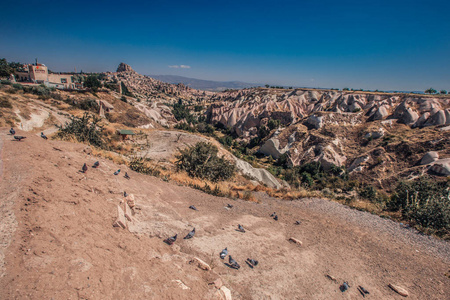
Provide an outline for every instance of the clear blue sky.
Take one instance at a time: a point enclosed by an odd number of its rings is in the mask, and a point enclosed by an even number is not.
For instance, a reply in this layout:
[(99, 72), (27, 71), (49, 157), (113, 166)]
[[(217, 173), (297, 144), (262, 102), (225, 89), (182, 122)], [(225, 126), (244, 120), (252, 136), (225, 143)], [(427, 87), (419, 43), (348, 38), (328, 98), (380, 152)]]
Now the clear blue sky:
[(239, 80), (249, 82), (317, 87), (354, 88), (390, 90), (423, 90), (429, 87), (450, 90), (450, 1), (417, 0), (333, 1), (298, 0), (294, 1), (196, 0), (174, 1), (2, 1), (0, 12), (0, 56), (10, 61), (33, 62), (35, 57), (54, 71), (82, 70), (86, 72), (114, 71), (122, 60), (141, 74), (170, 74), (212, 80)]

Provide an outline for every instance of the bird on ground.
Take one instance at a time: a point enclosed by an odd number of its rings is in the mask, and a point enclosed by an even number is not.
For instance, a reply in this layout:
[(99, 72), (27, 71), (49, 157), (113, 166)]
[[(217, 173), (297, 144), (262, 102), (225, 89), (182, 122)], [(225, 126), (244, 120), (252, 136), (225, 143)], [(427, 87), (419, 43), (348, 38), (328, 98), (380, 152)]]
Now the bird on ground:
[(229, 263), (231, 267), (235, 269), (239, 269), (240, 267), (240, 265), (233, 259), (231, 255), (229, 257)]
[(231, 209), (232, 207), (233, 209), (233, 205), (229, 204), (227, 204), (227, 208)]
[(194, 206), (192, 205), (188, 207), (191, 209), (197, 211), (197, 208)]
[(359, 289), (365, 294), (370, 294), (369, 291), (364, 288), (365, 287), (359, 286)]
[(220, 258), (223, 259), (228, 255), (228, 251), (226, 247), (225, 249), (222, 250), (220, 254)]
[(129, 196), (128, 195), (126, 191), (124, 191), (123, 196), (125, 197)]
[(15, 134), (15, 130), (11, 127), (10, 131), (9, 131), (11, 135), (14, 135)]
[(275, 212), (271, 214), (270, 217), (272, 217), (276, 216), (276, 212)]
[(301, 222), (297, 220), (297, 222), (296, 220), (294, 224), (296, 225), (300, 225), (301, 223)]
[(49, 138), (42, 132), (41, 133), (41, 137), (46, 140)]
[(278, 221), (278, 216), (276, 215), (272, 218), (276, 221)]
[(88, 168), (86, 164), (85, 162), (84, 165), (82, 167), (82, 172), (85, 173), (87, 173), (85, 172), (89, 169)]
[(119, 168), (115, 173), (114, 171), (114, 175), (118, 175), (119, 174), (121, 170)]
[(245, 233), (245, 230), (242, 225), (238, 224), (238, 231)]
[(348, 290), (349, 286), (347, 282), (344, 282), (340, 287), (341, 292), (346, 292), (344, 291)]
[(170, 237), (164, 240), (164, 241), (166, 244), (171, 245), (175, 242), (177, 238), (177, 234), (176, 234), (172, 237)]
[(94, 168), (98, 168), (99, 166), (99, 161), (96, 161), (93, 165), (92, 167)]
[(195, 228), (185, 236), (184, 239), (191, 239), (195, 234)]
[(127, 173), (126, 171), (124, 176), (126, 179), (130, 179), (130, 177)]
[(253, 259), (247, 258), (247, 261), (253, 266), (257, 266), (259, 262), (258, 261)]
[(20, 140), (27, 138), (24, 136), (14, 136), (14, 139), (20, 141), (22, 141)]

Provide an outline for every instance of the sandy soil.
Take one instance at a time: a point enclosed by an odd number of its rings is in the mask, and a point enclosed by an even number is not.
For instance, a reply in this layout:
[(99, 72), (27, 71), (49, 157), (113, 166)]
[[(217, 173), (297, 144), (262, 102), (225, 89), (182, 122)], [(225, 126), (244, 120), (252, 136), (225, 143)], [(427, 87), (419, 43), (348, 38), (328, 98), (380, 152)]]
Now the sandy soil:
[[(105, 160), (91, 157), (86, 146), (42, 139), (31, 134), (22, 142), (13, 141), (4, 128), (0, 133), (2, 144), (1, 155), (3, 167), (0, 185), (2, 196), (0, 205), (1, 225), (0, 263), (5, 263), (0, 281), (0, 294), (2, 299), (215, 299), (216, 290), (209, 282), (219, 277), (231, 291), (234, 299), (363, 299), (356, 287), (361, 285), (370, 291), (369, 299), (404, 299), (387, 287), (390, 282), (408, 290), (410, 299), (448, 299), (450, 295), (450, 279), (444, 275), (450, 268), (450, 243), (424, 236), (393, 222), (320, 199), (302, 199), (286, 202), (259, 195), (261, 204), (211, 196), (190, 188), (183, 187), (152, 177), (135, 173)], [(112, 227), (123, 191), (135, 194), (137, 203), (133, 222), (129, 224), (129, 231)], [(224, 247), (242, 265), (240, 270), (229, 269), (218, 256)], [(212, 266), (212, 271), (203, 271), (190, 261), (195, 255)], [(100, 167), (96, 169), (89, 168), (86, 174), (79, 172), (84, 162), (91, 166), (96, 160), (100, 160)], [(170, 247), (161, 240), (176, 233), (180, 234), (177, 242)], [(259, 261), (259, 265), (252, 269), (245, 264), (245, 258), (253, 258)], [(130, 180), (112, 174), (119, 168), (131, 176)], [(188, 241), (182, 239), (195, 226), (196, 236)], [(349, 290), (342, 293), (338, 288), (345, 280), (350, 284)], [(288, 242), (291, 236), (303, 241), (302, 246)], [(247, 229), (246, 234), (235, 231), (239, 223)], [(180, 280), (190, 289), (182, 289), (174, 280)], [(268, 216), (275, 211), (280, 219), (276, 221)], [(335, 276), (337, 283), (327, 279), (326, 274)], [(190, 210), (188, 205), (195, 205), (199, 211)], [(225, 209), (227, 203), (233, 204), (233, 209)], [(301, 225), (293, 225), (297, 219)]]

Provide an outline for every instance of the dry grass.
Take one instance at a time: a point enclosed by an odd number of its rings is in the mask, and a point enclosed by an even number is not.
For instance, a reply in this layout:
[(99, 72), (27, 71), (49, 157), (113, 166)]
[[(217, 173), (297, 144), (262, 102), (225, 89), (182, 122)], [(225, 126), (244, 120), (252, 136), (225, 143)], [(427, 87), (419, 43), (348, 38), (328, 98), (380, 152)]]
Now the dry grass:
[(122, 164), (126, 164), (127, 162), (125, 158), (124, 158), (119, 154), (109, 151), (92, 147), (92, 155), (98, 157), (102, 157), (110, 160), (117, 164), (121, 165)]

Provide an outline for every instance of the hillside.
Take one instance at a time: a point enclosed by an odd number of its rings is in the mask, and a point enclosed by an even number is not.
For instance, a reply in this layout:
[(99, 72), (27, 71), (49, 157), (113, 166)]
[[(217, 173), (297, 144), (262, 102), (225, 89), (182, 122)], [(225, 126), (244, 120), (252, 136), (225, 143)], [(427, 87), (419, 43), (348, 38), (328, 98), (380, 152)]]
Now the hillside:
[(173, 84), (177, 84), (181, 83), (189, 87), (194, 89), (210, 91), (215, 92), (220, 92), (229, 89), (241, 89), (262, 86), (262, 84), (250, 83), (243, 82), (239, 81), (219, 81), (205, 80), (173, 75), (148, 75), (149, 77), (165, 82)]
[[(220, 299), (217, 289), (209, 283), (218, 278), (230, 289), (233, 299), (331, 299), (357, 299), (361, 297), (357, 289), (358, 284), (365, 287), (373, 299), (398, 299), (403, 298), (387, 287), (390, 282), (408, 290), (411, 299), (442, 299), (450, 294), (449, 278), (445, 276), (450, 262), (450, 248), (448, 242), (417, 234), (414, 230), (367, 213), (355, 211), (335, 203), (317, 199), (300, 199), (288, 202), (258, 194), (261, 203), (215, 197), (153, 177), (136, 173), (126, 167), (93, 155), (89, 147), (79, 144), (42, 139), (38, 136), (21, 131), (16, 133), (28, 136), (23, 142), (14, 141), (4, 128), (0, 133), (2, 204), (0, 208), (1, 220), (1, 266), (0, 290), (4, 298), (37, 299), (55, 298), (62, 299), (140, 299), (144, 298), (173, 299)], [(124, 200), (123, 191), (134, 194), (136, 199), (132, 222), (128, 222), (128, 230), (112, 227), (117, 215), (117, 205)], [(224, 247), (242, 265), (239, 270), (229, 269), (218, 256)], [(211, 271), (203, 271), (191, 260), (197, 256), (212, 267)], [(163, 238), (179, 233), (179, 239), (172, 247), (163, 243)], [(249, 268), (244, 261), (248, 256), (260, 262), (254, 269)], [(180, 239), (195, 226), (196, 236), (190, 240)], [(343, 294), (338, 288), (345, 280), (351, 288)], [(303, 241), (301, 246), (288, 242), (291, 236)], [(239, 223), (247, 229), (246, 234), (234, 231)], [(89, 168), (85, 175), (79, 171), (85, 162)], [(269, 215), (276, 211), (280, 220), (274, 221)], [(98, 170), (90, 167), (97, 160), (101, 163)], [(130, 176), (129, 181), (122, 176), (125, 170)], [(118, 169), (123, 170), (117, 177), (112, 174)], [(327, 274), (336, 278), (337, 282), (327, 279)], [(189, 209), (189, 205), (195, 205), (199, 211)], [(224, 207), (229, 203), (234, 206), (230, 210)]]

